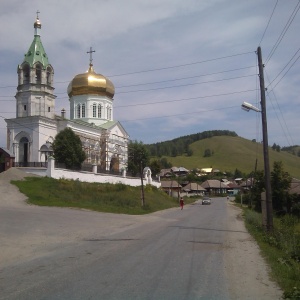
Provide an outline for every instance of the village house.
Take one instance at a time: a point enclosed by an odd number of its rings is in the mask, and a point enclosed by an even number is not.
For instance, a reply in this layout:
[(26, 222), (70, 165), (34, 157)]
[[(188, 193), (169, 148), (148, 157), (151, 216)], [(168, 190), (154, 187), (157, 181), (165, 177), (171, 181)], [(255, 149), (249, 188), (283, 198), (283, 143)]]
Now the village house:
[(0, 173), (5, 171), (12, 167), (15, 160), (15, 158), (14, 154), (9, 151), (8, 149), (1, 147), (0, 148)]
[(200, 184), (196, 183), (190, 183), (188, 184), (182, 188), (182, 191), (184, 191), (188, 197), (193, 196), (203, 196), (205, 194), (206, 190), (206, 189), (201, 186)]
[(207, 194), (211, 195), (215, 195), (226, 194), (228, 189), (226, 185), (219, 180), (207, 180), (200, 185), (205, 189)]
[(166, 192), (169, 196), (178, 197), (181, 193), (182, 186), (176, 181), (174, 180), (163, 180), (165, 181), (161, 181), (161, 189)]

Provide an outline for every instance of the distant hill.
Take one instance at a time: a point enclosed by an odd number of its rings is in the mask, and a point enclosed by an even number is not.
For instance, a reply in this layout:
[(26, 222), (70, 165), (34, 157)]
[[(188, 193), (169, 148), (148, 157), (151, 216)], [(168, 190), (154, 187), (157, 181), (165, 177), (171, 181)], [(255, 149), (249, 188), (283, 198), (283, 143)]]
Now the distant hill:
[(169, 156), (174, 156), (183, 155), (185, 152), (188, 156), (192, 154), (189, 147), (192, 143), (201, 140), (209, 138), (216, 136), (238, 136), (235, 132), (227, 130), (213, 130), (211, 131), (206, 131), (199, 133), (179, 137), (172, 140), (151, 144), (146, 145), (152, 157), (153, 156), (160, 156), (164, 155)]
[[(191, 143), (188, 146), (191, 155), (189, 157), (186, 152), (176, 156), (174, 155), (162, 155), (174, 166), (182, 166), (188, 169), (201, 168), (207, 168), (211, 167), (219, 170), (223, 172), (229, 172), (233, 173), (237, 169), (245, 173), (249, 173), (254, 171), (256, 159), (257, 159), (257, 170), (264, 170), (263, 152), (263, 148), (262, 144), (236, 136), (224, 135), (222, 136), (213, 136), (209, 138), (205, 138)], [(282, 161), (285, 170), (292, 176), (296, 178), (300, 178), (300, 157), (292, 154), (286, 151), (279, 151), (273, 150), (270, 146), (269, 150), (270, 162), (270, 168), (272, 171), (274, 161)]]

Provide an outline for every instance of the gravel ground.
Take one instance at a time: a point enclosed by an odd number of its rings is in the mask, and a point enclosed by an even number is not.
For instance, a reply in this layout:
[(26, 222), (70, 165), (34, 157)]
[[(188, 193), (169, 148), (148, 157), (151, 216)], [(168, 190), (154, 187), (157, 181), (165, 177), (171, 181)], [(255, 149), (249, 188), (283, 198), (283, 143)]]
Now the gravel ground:
[[(93, 235), (95, 230), (102, 236), (123, 231), (131, 226), (135, 226), (141, 222), (152, 222), (164, 212), (159, 212), (144, 216), (135, 216), (108, 214), (87, 211), (83, 214), (81, 210), (64, 208), (55, 208), (32, 206), (27, 204), (25, 195), (21, 194), (16, 186), (10, 184), (10, 180), (21, 180), (28, 176), (37, 176), (28, 174), (18, 169), (12, 168), (0, 174), (0, 238), (1, 250), (0, 267), (9, 266), (27, 259), (34, 255), (42, 255), (47, 251), (53, 251), (61, 245), (81, 239), (88, 234)], [(234, 299), (281, 299), (282, 292), (275, 283), (270, 280), (268, 267), (261, 256), (257, 244), (248, 233), (240, 216), (241, 210), (228, 202), (227, 208), (228, 212), (228, 237), (224, 247), (225, 270), (230, 283), (230, 293)], [(18, 219), (16, 222), (6, 219), (12, 210)], [(251, 296), (243, 294), (251, 287)], [(39, 220), (40, 227), (33, 226)], [(19, 223), (23, 224), (20, 229)]]

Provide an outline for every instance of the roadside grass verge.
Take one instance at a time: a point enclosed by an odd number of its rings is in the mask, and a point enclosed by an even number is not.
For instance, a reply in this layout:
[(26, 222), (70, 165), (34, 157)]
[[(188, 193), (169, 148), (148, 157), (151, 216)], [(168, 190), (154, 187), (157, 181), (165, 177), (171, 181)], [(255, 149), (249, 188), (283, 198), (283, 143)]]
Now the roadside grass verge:
[[(174, 207), (179, 207), (178, 199), (170, 197), (164, 192), (152, 186), (148, 185), (144, 187), (145, 205), (141, 207), (141, 187), (133, 187), (119, 183), (115, 184), (105, 183), (87, 183), (74, 180), (58, 179), (54, 179), (46, 177), (26, 177), (25, 180), (11, 182), (18, 187), (20, 191), (28, 197), (28, 203), (43, 206), (69, 207), (92, 210), (101, 212), (127, 214), (134, 215), (145, 214)], [(196, 199), (185, 199), (186, 204), (194, 202)]]
[(286, 216), (279, 218), (274, 218), (274, 229), (272, 233), (267, 233), (263, 230), (262, 223), (262, 215), (247, 208), (244, 208), (245, 225), (250, 233), (256, 240), (261, 250), (262, 254), (265, 258), (271, 269), (271, 278), (277, 282), (284, 292), (284, 299), (300, 299), (300, 220), (292, 216)]

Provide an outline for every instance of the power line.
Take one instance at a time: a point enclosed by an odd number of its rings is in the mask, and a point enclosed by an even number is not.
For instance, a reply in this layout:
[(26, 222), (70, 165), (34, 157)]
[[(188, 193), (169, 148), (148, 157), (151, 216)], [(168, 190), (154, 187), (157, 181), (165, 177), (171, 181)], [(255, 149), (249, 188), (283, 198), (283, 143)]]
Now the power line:
[(170, 115), (161, 116), (153, 117), (144, 118), (138, 119), (124, 120), (120, 120), (120, 122), (132, 122), (142, 120), (150, 119), (167, 118), (180, 116), (185, 115), (185, 116), (187, 115), (203, 113), (208, 112), (222, 110), (230, 109), (238, 107), (240, 107), (240, 105), (238, 106), (233, 106), (220, 108), (216, 109), (206, 110), (196, 111), (185, 113)]
[(153, 105), (157, 104), (173, 102), (186, 101), (200, 99), (215, 97), (225, 96), (230, 95), (244, 93), (254, 91), (257, 89), (252, 89), (250, 90), (238, 91), (229, 93), (217, 94), (212, 95), (202, 96), (187, 98), (177, 99), (161, 101), (151, 102), (138, 104), (126, 105), (115, 106), (115, 108), (125, 107), (140, 106), (149, 105)]
[[(257, 74), (249, 74), (251, 75), (246, 75), (234, 77), (227, 78), (215, 80), (205, 81), (201, 82), (191, 83), (179, 85), (175, 85), (166, 87), (162, 87), (147, 89), (136, 90), (128, 91), (121, 91), (117, 92), (118, 94), (127, 93), (137, 92), (148, 91), (164, 89), (174, 88), (187, 86), (203, 84), (210, 83), (219, 82), (223, 81), (239, 79), (248, 77), (257, 76)], [(0, 97), (5, 98), (11, 98), (14, 96), (0, 96)], [(56, 98), (57, 100), (62, 99), (67, 99), (70, 97), (63, 97), (59, 98)], [(189, 78), (193, 78), (205, 76), (207, 75), (199, 75), (201, 76), (189, 77)], [(0, 100), (1, 101), (12, 101), (10, 100)], [(136, 85), (130, 85), (127, 87), (134, 86)], [(182, 80), (180, 79), (176, 79), (173, 81), (178, 80)], [(63, 93), (57, 93), (60, 94), (65, 94)], [(230, 72), (228, 71), (223, 71), (226, 72)], [(151, 83), (146, 83), (146, 84), (150, 84)], [(144, 84), (140, 84), (141, 85), (146, 85)], [(218, 73), (222, 73), (224, 72), (220, 72)], [(187, 78), (183, 78), (186, 79), (188, 79)], [(137, 85), (136, 86), (140, 85), (139, 84)], [(160, 82), (155, 82), (158, 83)]]
[(293, 21), (300, 8), (300, 2), (299, 0), (291, 15), (282, 31), (277, 40), (270, 53), (267, 57), (265, 64), (267, 64), (273, 55), (284, 37), (286, 33)]
[[(193, 62), (184, 64), (168, 66), (166, 67), (151, 69), (138, 71), (125, 73), (112, 75), (107, 75), (107, 77), (114, 77), (130, 75), (144, 73), (158, 71), (164, 70), (177, 68), (195, 65), (219, 60), (224, 59), (250, 54), (255, 52), (253, 51), (248, 51), (250, 52), (239, 53), (221, 57), (214, 58), (206, 60)], [(69, 79), (68, 81), (56, 82), (54, 82), (54, 84), (63, 83), (69, 83), (70, 81)], [(16, 86), (0, 86), (0, 88), (14, 87)]]
[(275, 10), (277, 6), (278, 2), (278, 0), (277, 0), (274, 7), (268, 22), (263, 34), (261, 39), (259, 43), (260, 46), (261, 44), (261, 43), (264, 37), (269, 25), (272, 18)]
[[(244, 90), (227, 93), (217, 94), (202, 96), (192, 97), (188, 98), (174, 99), (170, 100), (166, 100), (151, 102), (146, 102), (135, 104), (130, 104), (124, 105), (114, 106), (114, 108), (121, 108), (142, 106), (153, 105), (158, 104), (175, 102), (188, 101), (192, 100), (209, 98), (216, 97), (226, 96), (231, 95), (244, 93), (256, 91), (258, 89), (256, 88), (257, 89)], [(90, 111), (93, 109), (86, 108), (86, 111)], [(15, 113), (15, 111), (13, 112), (1, 112), (4, 113)], [(65, 111), (70, 111), (69, 109), (65, 109)], [(59, 113), (61, 111), (55, 111)]]
[[(285, 69), (290, 63), (298, 53), (300, 50), (300, 46), (299, 48), (288, 62), (284, 67), (278, 74), (269, 84), (267, 87), (269, 87), (279, 76)], [(294, 61), (293, 66), (295, 63), (299, 58), (299, 57)], [(283, 77), (280, 79), (281, 80)]]
[(157, 90), (175, 88), (187, 86), (203, 84), (217, 82), (239, 79), (253, 76), (257, 76), (257, 74), (251, 74), (253, 75), (248, 75), (235, 77), (223, 79), (217, 80), (208, 81), (197, 83), (192, 83), (180, 85), (165, 87), (153, 88), (149, 89), (145, 89), (128, 91), (121, 91), (117, 93), (119, 94), (128, 93), (141, 92)]
[(122, 86), (118, 86), (115, 88), (120, 88), (136, 86), (144, 85), (157, 84), (161, 83), (170, 82), (181, 80), (199, 78), (197, 77), (202, 77), (214, 75), (226, 73), (235, 71), (242, 70), (255, 67), (256, 66), (251, 66), (247, 67), (239, 68), (236, 69), (228, 70), (212, 73), (205, 74), (192, 76), (179, 78), (174, 79), (166, 80), (151, 82), (142, 83), (129, 85)]
[(252, 53), (253, 55), (253, 51), (249, 51), (249, 52), (240, 53), (227, 56), (220, 57), (206, 60), (194, 62), (183, 64), (170, 66), (166, 67), (151, 69), (138, 71), (127, 73), (111, 75), (107, 75), (110, 77), (113, 77), (130, 75), (144, 73), (149, 72), (158, 71), (176, 68), (188, 66), (210, 62), (223, 59), (230, 58), (238, 56), (245, 55)]

